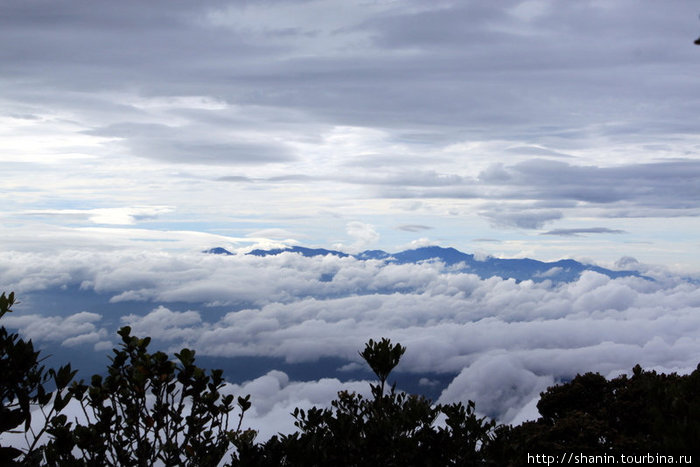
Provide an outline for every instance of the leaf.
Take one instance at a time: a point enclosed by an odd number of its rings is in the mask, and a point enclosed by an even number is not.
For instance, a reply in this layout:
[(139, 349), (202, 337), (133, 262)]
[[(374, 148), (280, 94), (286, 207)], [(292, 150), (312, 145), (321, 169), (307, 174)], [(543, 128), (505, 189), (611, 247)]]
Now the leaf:
[(7, 411), (3, 410), (0, 414), (0, 433), (5, 432), (17, 427), (23, 422), (25, 418), (23, 413), (20, 409), (16, 409), (11, 411)]
[(0, 447), (0, 464), (6, 465), (10, 465), (13, 460), (22, 454), (22, 451), (13, 447)]

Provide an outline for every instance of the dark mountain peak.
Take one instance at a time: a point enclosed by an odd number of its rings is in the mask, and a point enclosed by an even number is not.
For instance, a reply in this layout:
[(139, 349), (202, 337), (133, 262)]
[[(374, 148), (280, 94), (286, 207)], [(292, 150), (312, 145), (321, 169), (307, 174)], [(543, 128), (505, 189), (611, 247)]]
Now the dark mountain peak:
[(211, 254), (224, 255), (233, 255), (235, 254), (223, 248), (219, 247), (215, 247), (208, 250), (204, 250), (203, 253)]
[(301, 256), (310, 257), (332, 255), (340, 257), (346, 257), (350, 255), (339, 251), (323, 249), (322, 248), (316, 249), (297, 246), (292, 247), (271, 249), (269, 250), (256, 249), (248, 253), (248, 255), (261, 256), (271, 256), (278, 255), (285, 252), (296, 253), (303, 255)]

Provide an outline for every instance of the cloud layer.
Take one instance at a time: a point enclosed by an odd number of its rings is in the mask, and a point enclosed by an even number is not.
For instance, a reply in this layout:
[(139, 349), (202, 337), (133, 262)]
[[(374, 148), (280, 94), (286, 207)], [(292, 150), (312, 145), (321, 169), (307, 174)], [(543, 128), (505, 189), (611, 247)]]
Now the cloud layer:
[[(149, 335), (167, 348), (193, 347), (202, 355), (225, 357), (276, 357), (291, 362), (313, 362), (324, 356), (360, 363), (357, 352), (369, 338), (387, 337), (408, 347), (398, 372), (458, 374), (439, 397), (443, 401), (474, 399), (482, 412), (507, 422), (515, 419), (547, 386), (585, 371), (598, 371), (607, 376), (630, 370), (634, 364), (671, 371), (691, 371), (700, 352), (700, 290), (696, 283), (673, 276), (657, 276), (655, 281), (631, 277), (614, 279), (592, 272), (584, 272), (577, 281), (558, 285), (478, 277), (454, 271), (438, 263), (394, 265), (374, 260), (365, 261), (331, 256), (307, 258), (291, 252), (269, 257), (165, 254), (90, 254), (74, 252), (48, 256), (18, 254), (9, 258), (0, 271), (2, 287), (30, 296), (38, 289), (78, 286), (85, 290), (99, 292), (125, 308), (144, 301), (145, 312), (121, 314), (117, 324), (114, 316), (85, 313), (58, 316), (19, 313), (7, 322), (37, 340), (60, 342), (63, 346), (104, 342), (115, 326), (129, 324), (137, 335)], [(259, 416), (265, 416), (269, 403), (262, 401)]]

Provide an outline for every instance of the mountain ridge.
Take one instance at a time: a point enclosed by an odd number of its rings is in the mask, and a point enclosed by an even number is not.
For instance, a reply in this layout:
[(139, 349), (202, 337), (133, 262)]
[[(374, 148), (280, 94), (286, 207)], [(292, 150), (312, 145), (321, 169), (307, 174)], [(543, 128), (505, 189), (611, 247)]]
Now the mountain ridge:
[[(465, 253), (451, 247), (429, 246), (392, 253), (381, 250), (367, 250), (353, 255), (337, 250), (294, 246), (285, 248), (263, 249), (255, 249), (245, 254), (263, 257), (286, 253), (293, 253), (308, 257), (331, 255), (341, 257), (351, 257), (361, 260), (380, 260), (396, 264), (414, 264), (430, 261), (440, 261), (449, 266), (456, 266), (459, 272), (473, 273), (484, 279), (496, 276), (505, 279), (514, 279), (518, 282), (526, 280), (541, 282), (548, 280), (555, 282), (573, 282), (585, 271), (594, 271), (614, 279), (620, 277), (639, 277), (649, 280), (654, 280), (634, 270), (612, 270), (595, 265), (585, 264), (572, 259), (566, 259), (550, 262), (545, 262), (529, 258), (503, 258), (487, 257), (479, 260), (473, 254)], [(226, 255), (235, 254), (218, 246), (203, 253)]]

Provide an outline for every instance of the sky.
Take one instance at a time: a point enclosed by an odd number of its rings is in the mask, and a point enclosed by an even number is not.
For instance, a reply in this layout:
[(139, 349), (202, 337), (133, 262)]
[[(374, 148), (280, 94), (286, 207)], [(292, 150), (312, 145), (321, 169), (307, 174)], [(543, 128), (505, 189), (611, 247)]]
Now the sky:
[(447, 1), (119, 1), (5, 1), (0, 1), (0, 155), (3, 170), (0, 242), (4, 251), (59, 251), (72, 249), (197, 251), (217, 245), (241, 250), (255, 245), (294, 244), (357, 251), (377, 247), (391, 252), (432, 243), (500, 257), (583, 258), (610, 265), (623, 256), (688, 272), (699, 272), (700, 194), (700, 136), (698, 132), (700, 49), (692, 43), (700, 32), (697, 2), (685, 1)]

